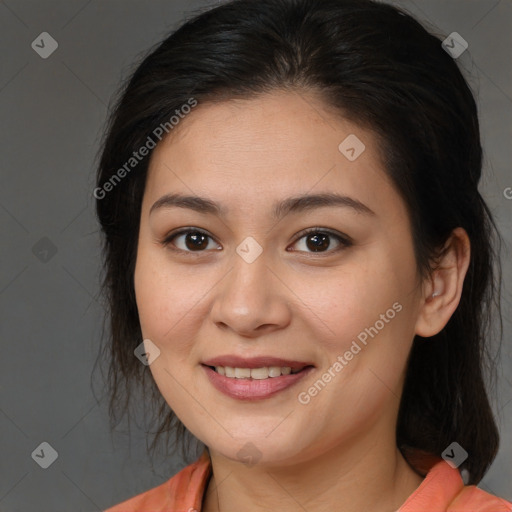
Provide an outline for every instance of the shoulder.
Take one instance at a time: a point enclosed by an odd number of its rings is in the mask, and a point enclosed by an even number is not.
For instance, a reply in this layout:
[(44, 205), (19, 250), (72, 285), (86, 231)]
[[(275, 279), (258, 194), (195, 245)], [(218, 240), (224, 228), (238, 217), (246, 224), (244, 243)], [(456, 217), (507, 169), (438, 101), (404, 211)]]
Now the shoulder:
[(107, 512), (170, 512), (194, 509), (200, 509), (202, 499), (211, 470), (210, 458), (205, 450), (198, 460), (183, 469), (164, 483), (127, 500), (104, 511)]
[(489, 493), (472, 485), (470, 486), (465, 486), (461, 491), (454, 499), (447, 510), (451, 512), (512, 512), (512, 503)]
[(473, 485), (465, 486), (458, 469), (454, 467), (439, 457), (429, 454), (419, 452), (414, 454), (408, 454), (408, 459), (416, 469), (419, 474), (427, 474), (420, 485), (409, 497), (398, 512), (512, 512), (512, 503), (482, 490)]
[(180, 472), (168, 481), (160, 485), (131, 498), (106, 510), (105, 512), (136, 512), (149, 511), (154, 512), (168, 510), (169, 506), (170, 485), (172, 480), (180, 477)]

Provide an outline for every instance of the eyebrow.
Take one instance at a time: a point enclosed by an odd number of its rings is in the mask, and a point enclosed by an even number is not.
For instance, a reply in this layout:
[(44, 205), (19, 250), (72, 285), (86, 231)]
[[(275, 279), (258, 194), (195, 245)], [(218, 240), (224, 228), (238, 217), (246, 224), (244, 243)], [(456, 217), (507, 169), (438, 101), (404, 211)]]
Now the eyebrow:
[[(277, 220), (282, 218), (291, 213), (296, 213), (323, 207), (342, 207), (349, 208), (358, 213), (371, 216), (376, 216), (375, 212), (358, 200), (353, 198), (335, 193), (321, 193), (323, 194), (305, 195), (301, 195), (288, 198), (273, 204), (272, 217)], [(190, 209), (203, 214), (209, 214), (226, 218), (228, 210), (220, 204), (207, 198), (196, 196), (177, 194), (168, 194), (163, 196), (154, 203), (150, 209), (150, 216), (155, 210), (176, 207)]]

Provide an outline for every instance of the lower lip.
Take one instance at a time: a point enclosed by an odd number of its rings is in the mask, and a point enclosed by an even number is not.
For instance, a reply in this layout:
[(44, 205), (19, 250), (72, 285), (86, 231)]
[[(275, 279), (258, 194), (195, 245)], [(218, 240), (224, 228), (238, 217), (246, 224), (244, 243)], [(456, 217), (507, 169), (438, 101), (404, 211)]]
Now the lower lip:
[(284, 375), (277, 377), (270, 377), (266, 379), (253, 379), (243, 378), (245, 379), (230, 378), (219, 374), (208, 366), (202, 365), (210, 381), (215, 388), (228, 396), (241, 400), (256, 400), (270, 397), (288, 388), (296, 383), (315, 369), (311, 366), (306, 368), (299, 373)]

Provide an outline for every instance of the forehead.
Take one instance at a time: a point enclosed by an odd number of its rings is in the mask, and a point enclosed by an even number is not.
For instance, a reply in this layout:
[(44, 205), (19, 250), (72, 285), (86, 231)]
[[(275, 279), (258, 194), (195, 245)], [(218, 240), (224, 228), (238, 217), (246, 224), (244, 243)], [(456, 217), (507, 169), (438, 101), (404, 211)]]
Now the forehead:
[[(200, 103), (189, 115), (185, 116), (164, 141), (159, 144), (155, 152), (160, 153), (171, 145), (179, 145), (184, 149), (192, 146), (202, 154), (220, 152), (226, 161), (233, 154), (238, 157), (240, 152), (265, 153), (269, 152), (285, 155), (289, 160), (295, 153), (299, 159), (308, 153), (313, 158), (320, 158), (322, 152), (333, 157), (337, 152), (341, 137), (351, 134), (357, 135), (365, 141), (367, 147), (375, 145), (374, 134), (350, 122), (335, 112), (315, 94), (304, 92), (292, 92), (277, 91), (256, 96), (250, 99), (232, 99), (220, 102), (213, 102)], [(200, 144), (203, 139), (208, 144)]]
[[(392, 188), (383, 167), (374, 134), (345, 119), (317, 97), (304, 93), (276, 92), (249, 99), (199, 104), (155, 149), (151, 158), (146, 193), (156, 200), (158, 195), (176, 191), (221, 197), (229, 197), (229, 201), (260, 203), (274, 193), (277, 197), (317, 192), (336, 191), (348, 195), (357, 195), (359, 200), (366, 203), (377, 203), (386, 194), (382, 187)], [(397, 197), (393, 190), (386, 190), (392, 197), (396, 201)]]

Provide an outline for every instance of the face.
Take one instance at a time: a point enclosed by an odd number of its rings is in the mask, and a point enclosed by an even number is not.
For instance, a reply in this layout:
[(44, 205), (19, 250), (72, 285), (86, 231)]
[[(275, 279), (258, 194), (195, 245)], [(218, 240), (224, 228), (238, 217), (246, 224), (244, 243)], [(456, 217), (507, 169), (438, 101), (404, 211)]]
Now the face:
[[(200, 105), (153, 151), (142, 206), (135, 277), (136, 298), (143, 335), (161, 352), (149, 367), (165, 400), (188, 429), (213, 451), (236, 461), (248, 454), (268, 463), (297, 463), (379, 432), (394, 431), (406, 361), (414, 336), (420, 301), (410, 225), (405, 205), (386, 176), (373, 134), (337, 116), (312, 95), (277, 92), (253, 99)], [(210, 208), (196, 200), (178, 204), (170, 199), (171, 194), (207, 198)], [(229, 367), (212, 370), (209, 366)]]

